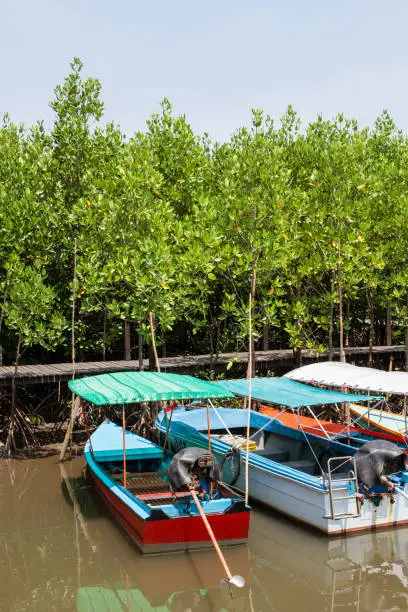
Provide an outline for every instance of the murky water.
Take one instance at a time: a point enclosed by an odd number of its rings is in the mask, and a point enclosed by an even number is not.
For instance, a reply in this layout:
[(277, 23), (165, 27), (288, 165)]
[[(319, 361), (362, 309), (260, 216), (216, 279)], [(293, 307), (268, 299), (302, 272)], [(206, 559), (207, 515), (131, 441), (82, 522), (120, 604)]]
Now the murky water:
[(340, 539), (329, 539), (257, 506), (252, 512), (249, 546), (226, 550), (226, 558), (233, 572), (244, 575), (248, 584), (243, 590), (235, 590), (232, 600), (227, 590), (218, 587), (222, 571), (214, 552), (143, 557), (106, 512), (82, 472), (84, 460), (79, 458), (61, 466), (55, 457), (29, 461), (1, 461), (0, 466), (0, 610), (5, 612), (69, 610), (83, 612), (149, 611), (166, 612), (228, 610), (235, 611), (326, 611), (355, 610), (359, 612), (404, 611), (408, 610), (408, 528)]

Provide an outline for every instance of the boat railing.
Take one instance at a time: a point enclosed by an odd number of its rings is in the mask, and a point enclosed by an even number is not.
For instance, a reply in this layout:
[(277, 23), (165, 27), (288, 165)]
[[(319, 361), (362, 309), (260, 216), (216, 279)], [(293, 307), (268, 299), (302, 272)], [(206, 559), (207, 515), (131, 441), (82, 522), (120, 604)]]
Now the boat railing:
[[(356, 460), (354, 456), (344, 456), (340, 457), (332, 457), (327, 460), (327, 480), (329, 496), (330, 510), (330, 514), (323, 517), (333, 520), (338, 520), (346, 518), (355, 518), (361, 516), (361, 507), (358, 492), (358, 484)], [(339, 501), (353, 500), (355, 503), (355, 512), (336, 511), (336, 506)], [(344, 468), (348, 463), (352, 468), (347, 473), (337, 471)], [(345, 496), (341, 492), (347, 492)]]
[[(331, 436), (330, 435), (326, 430), (313, 411), (310, 407), (311, 406), (304, 406), (305, 409), (309, 412), (316, 422), (318, 426), (316, 429), (320, 429), (323, 433), (325, 437), (331, 440)], [(299, 420), (299, 428), (302, 429), (301, 425), (300, 424), (300, 418)], [(314, 427), (310, 426), (308, 427), (312, 428)]]

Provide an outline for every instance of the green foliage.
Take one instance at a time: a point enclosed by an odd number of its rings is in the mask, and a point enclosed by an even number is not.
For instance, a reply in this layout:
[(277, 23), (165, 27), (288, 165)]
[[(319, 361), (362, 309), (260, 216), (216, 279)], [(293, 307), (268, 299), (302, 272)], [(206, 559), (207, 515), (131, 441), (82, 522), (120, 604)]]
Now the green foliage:
[(4, 316), (6, 324), (9, 329), (14, 330), (21, 339), (21, 344), (27, 347), (39, 345), (47, 349), (55, 349), (63, 339), (63, 333), (66, 327), (66, 322), (64, 318), (56, 309), (57, 298), (54, 290), (44, 283), (45, 270), (39, 263), (28, 267), (18, 261), (14, 261), (10, 264), (7, 296), (4, 307)]
[[(74, 244), (76, 240), (76, 340), (82, 354), (96, 358), (103, 351), (120, 358), (124, 319), (132, 322), (146, 342), (150, 342), (149, 311), (155, 314), (158, 338), (174, 352), (210, 352), (214, 359), (220, 351), (246, 350), (248, 343), (248, 295), (253, 292), (252, 316), (253, 336), (259, 348), (266, 333), (274, 347), (308, 348), (323, 351), (332, 333), (334, 345), (339, 342), (339, 308), (343, 305), (345, 332), (352, 342), (367, 343), (369, 324), (374, 323), (378, 341), (383, 342), (386, 310), (392, 308), (395, 338), (408, 326), (408, 145), (406, 136), (398, 131), (387, 111), (381, 114), (373, 129), (360, 129), (355, 121), (340, 115), (329, 121), (319, 117), (301, 131), (299, 118), (290, 106), (278, 124), (260, 110), (253, 110), (251, 126), (239, 128), (226, 143), (215, 143), (194, 134), (184, 115), (175, 114), (168, 99), (147, 121), (147, 131), (127, 139), (115, 124), (98, 125), (104, 114), (99, 81), (83, 77), (83, 63), (75, 58), (63, 84), (56, 87), (51, 105), (56, 117), (50, 133), (41, 122), (28, 129), (14, 124), (6, 114), (0, 128), (0, 309), (0, 344), (15, 348), (18, 338), (25, 347), (44, 347), (66, 355), (70, 349), (68, 322), (71, 316), (74, 269)], [(14, 348), (9, 348), (5, 360), (12, 361)]]

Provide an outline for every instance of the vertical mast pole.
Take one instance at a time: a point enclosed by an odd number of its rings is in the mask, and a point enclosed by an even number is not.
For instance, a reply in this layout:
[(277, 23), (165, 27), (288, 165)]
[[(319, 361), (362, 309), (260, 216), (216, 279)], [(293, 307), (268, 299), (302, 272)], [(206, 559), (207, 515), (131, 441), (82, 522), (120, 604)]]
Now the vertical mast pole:
[(123, 481), (123, 486), (127, 489), (126, 458), (126, 423), (125, 410), (125, 406), (123, 403), (122, 408), (122, 419), (123, 441), (123, 474), (124, 472)]
[[(75, 304), (77, 280), (76, 268), (77, 266), (77, 240), (75, 237), (74, 244), (73, 275), (72, 298), (71, 334), (71, 345), (72, 367), (72, 380), (75, 380)], [(75, 420), (79, 407), (76, 402), (74, 393), (72, 393), (71, 411), (70, 418), (67, 428), (60, 454), (60, 461), (64, 460), (67, 448), (69, 443), (72, 443), (72, 432)]]
[(208, 451), (211, 452), (211, 426), (210, 417), (209, 404), (209, 400), (207, 400), (206, 405), (207, 422), (208, 438)]
[(251, 368), (248, 368), (249, 377), (248, 384), (248, 396), (247, 419), (246, 446), (245, 478), (245, 503), (248, 504), (249, 490), (249, 449), (250, 427), (252, 393), (252, 293), (250, 293), (249, 300), (249, 354), (248, 358), (251, 365)]

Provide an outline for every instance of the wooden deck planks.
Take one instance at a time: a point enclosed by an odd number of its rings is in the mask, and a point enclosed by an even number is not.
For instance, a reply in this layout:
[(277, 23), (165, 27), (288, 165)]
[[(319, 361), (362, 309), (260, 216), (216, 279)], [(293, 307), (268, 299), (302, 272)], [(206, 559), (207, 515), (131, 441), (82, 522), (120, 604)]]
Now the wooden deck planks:
[[(28, 384), (69, 381), (72, 377), (72, 363), (28, 365), (20, 365), (15, 378), (18, 384)], [(123, 371), (139, 371), (139, 360), (119, 361), (106, 361), (82, 362), (75, 364), (75, 377)], [(160, 358), (160, 365), (162, 370), (179, 370), (211, 365), (211, 357), (208, 353), (204, 355), (192, 355)], [(292, 350), (288, 349), (280, 350), (256, 351), (255, 356), (256, 363), (269, 364), (295, 367)], [(234, 359), (243, 364), (247, 363), (248, 353), (228, 353), (219, 355), (217, 365), (223, 365)], [(0, 370), (0, 386), (9, 385), (14, 374), (14, 366), (2, 366)], [(380, 354), (403, 353), (405, 349), (405, 345), (373, 347), (373, 354)], [(349, 357), (356, 355), (368, 355), (369, 347), (351, 347), (344, 350)], [(317, 357), (304, 349), (301, 356), (305, 360), (313, 360)], [(145, 359), (143, 363), (144, 370), (149, 368), (149, 362)], [(334, 349), (333, 353), (335, 358), (339, 356), (339, 349)], [(327, 353), (323, 353), (318, 358), (327, 360)]]

